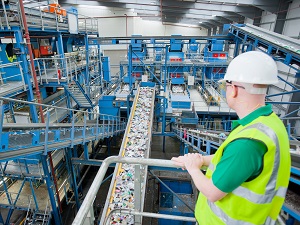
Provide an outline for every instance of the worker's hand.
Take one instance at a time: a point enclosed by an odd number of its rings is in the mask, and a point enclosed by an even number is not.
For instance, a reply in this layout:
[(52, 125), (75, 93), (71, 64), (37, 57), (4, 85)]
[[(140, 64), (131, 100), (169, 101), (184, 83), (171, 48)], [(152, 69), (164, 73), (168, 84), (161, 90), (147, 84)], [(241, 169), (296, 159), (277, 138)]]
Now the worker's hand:
[(204, 163), (204, 159), (202, 155), (198, 153), (189, 153), (185, 155), (184, 156), (184, 164), (187, 171), (191, 174), (192, 171), (195, 170), (199, 171), (202, 166)]
[(185, 170), (184, 160), (184, 156), (180, 156), (178, 157), (172, 157), (172, 159), (171, 159), (174, 163), (176, 165), (180, 167), (184, 170)]
[(184, 169), (185, 169), (190, 173), (194, 170), (199, 170), (202, 166), (204, 163), (204, 159), (202, 155), (198, 153), (189, 153), (183, 156), (178, 157), (174, 157), (170, 160), (174, 161), (174, 164), (183, 168)]

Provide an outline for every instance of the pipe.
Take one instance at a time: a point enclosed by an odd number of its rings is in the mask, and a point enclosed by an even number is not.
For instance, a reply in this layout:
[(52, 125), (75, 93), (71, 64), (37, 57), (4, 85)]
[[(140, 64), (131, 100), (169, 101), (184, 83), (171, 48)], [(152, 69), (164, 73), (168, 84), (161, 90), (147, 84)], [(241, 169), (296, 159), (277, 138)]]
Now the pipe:
[(162, 0), (160, 0), (160, 15), (162, 24), (163, 24), (163, 20), (162, 7)]
[[(24, 5), (23, 4), (23, 0), (20, 0), (19, 2), (21, 14), (22, 14), (23, 23), (25, 31), (25, 34), (24, 34), (26, 41), (29, 54), (30, 58), (31, 69), (35, 87), (36, 91), (36, 95), (37, 97), (38, 103), (42, 104), (41, 97), (38, 82), (36, 73), (34, 65), (34, 62), (32, 50), (31, 46), (29, 33), (27, 21), (25, 13)], [(44, 116), (42, 107), (40, 104), (39, 108), (41, 121), (44, 123)]]
[(126, 37), (128, 37), (128, 15), (127, 14), (123, 14), (126, 16), (126, 31), (125, 34), (126, 32)]
[[(172, 220), (176, 220), (190, 222), (196, 222), (196, 219), (193, 217), (189, 217), (179, 216), (164, 214), (155, 213), (145, 212), (141, 212), (132, 210), (124, 209), (115, 209), (111, 211), (107, 217), (108, 219), (110, 215), (111, 214), (115, 212), (119, 213), (123, 213), (131, 215), (141, 216), (153, 218), (165, 219)], [(103, 224), (108, 225), (108, 220)]]
[[(27, 20), (24, 7), (23, 0), (20, 0), (19, 2), (21, 14), (22, 14), (23, 23), (25, 31), (25, 37), (29, 54), (30, 58), (30, 63), (31, 67), (32, 75), (34, 81), (38, 103), (40, 104), (42, 103), (41, 98), (40, 89), (39, 91), (39, 86), (35, 69), (33, 55), (30, 41), (30, 37), (28, 27)], [(57, 182), (53, 165), (52, 157), (50, 152), (48, 152), (49, 161), (55, 187), (58, 204), (61, 213), (62, 211), (61, 203), (58, 190)], [(39, 109), (41, 121), (43, 123), (45, 123), (45, 119), (44, 117), (42, 105), (39, 105)]]
[(178, 166), (174, 165), (174, 163), (170, 160), (151, 159), (139, 158), (135, 158), (116, 156), (112, 156), (107, 158), (103, 161), (101, 166), (83, 202), (72, 224), (73, 225), (82, 225), (89, 211), (90, 207), (93, 203), (95, 199), (95, 197), (98, 192), (99, 188), (107, 170), (108, 166), (112, 163), (121, 163), (136, 164), (152, 166), (160, 166), (172, 168), (179, 168)]

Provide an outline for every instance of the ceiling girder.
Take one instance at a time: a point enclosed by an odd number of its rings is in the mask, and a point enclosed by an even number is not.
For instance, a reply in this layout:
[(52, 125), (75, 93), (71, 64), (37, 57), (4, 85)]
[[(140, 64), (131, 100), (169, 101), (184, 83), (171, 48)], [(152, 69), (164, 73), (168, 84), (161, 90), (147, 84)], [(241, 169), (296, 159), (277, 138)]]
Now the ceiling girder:
[[(61, 5), (82, 5), (103, 6), (116, 8), (133, 9), (133, 11), (143, 18), (160, 17), (162, 17), (163, 21), (178, 22), (190, 23), (193, 25), (199, 25), (199, 22), (211, 21), (211, 24), (217, 24), (222, 25), (226, 23), (243, 23), (246, 17), (251, 18), (251, 19), (260, 17), (263, 10), (273, 13), (278, 11), (281, 2), (286, 0), (210, 0), (142, 0), (144, 1), (136, 0), (59, 0), (59, 1)], [(158, 20), (158, 18), (153, 19)]]

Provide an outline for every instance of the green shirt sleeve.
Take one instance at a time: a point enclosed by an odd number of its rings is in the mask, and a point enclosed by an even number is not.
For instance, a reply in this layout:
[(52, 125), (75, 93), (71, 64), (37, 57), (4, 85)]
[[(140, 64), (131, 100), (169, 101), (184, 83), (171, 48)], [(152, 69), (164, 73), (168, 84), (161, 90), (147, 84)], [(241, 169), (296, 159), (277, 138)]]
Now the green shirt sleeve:
[(263, 155), (267, 152), (267, 148), (264, 143), (251, 139), (238, 139), (228, 144), (224, 150), (223, 155), (220, 161), (217, 165), (212, 177), (213, 184), (222, 191), (227, 193), (231, 192), (239, 186), (245, 181), (249, 181), (257, 177), (261, 172), (263, 168)]

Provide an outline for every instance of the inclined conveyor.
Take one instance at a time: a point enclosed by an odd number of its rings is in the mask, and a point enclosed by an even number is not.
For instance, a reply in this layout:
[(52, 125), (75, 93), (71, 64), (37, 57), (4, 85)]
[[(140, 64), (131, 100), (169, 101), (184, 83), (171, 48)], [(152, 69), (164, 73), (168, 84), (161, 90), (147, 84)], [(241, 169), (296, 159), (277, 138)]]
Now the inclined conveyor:
[[(111, 224), (118, 221), (121, 224), (142, 224), (142, 216), (137, 216), (122, 214), (118, 213), (118, 209), (127, 209), (129, 210), (134, 209), (138, 211), (143, 211), (147, 173), (147, 166), (134, 165), (128, 164), (120, 164), (122, 163), (116, 165), (115, 171), (112, 180), (102, 214), (100, 224)], [(125, 133), (119, 155), (123, 157), (148, 158), (150, 149), (152, 132), (153, 114), (154, 109), (155, 91), (154, 87), (139, 87), (132, 106), (129, 121), (127, 125)]]
[(300, 64), (300, 41), (283, 35), (272, 32), (256, 26), (249, 24), (247, 24), (244, 26), (231, 25), (230, 32), (233, 35), (241, 39), (244, 43), (253, 45), (253, 47), (262, 47), (267, 50), (269, 54), (273, 54), (276, 55), (276, 59), (283, 62), (285, 64), (290, 65), (295, 64), (299, 66)]

